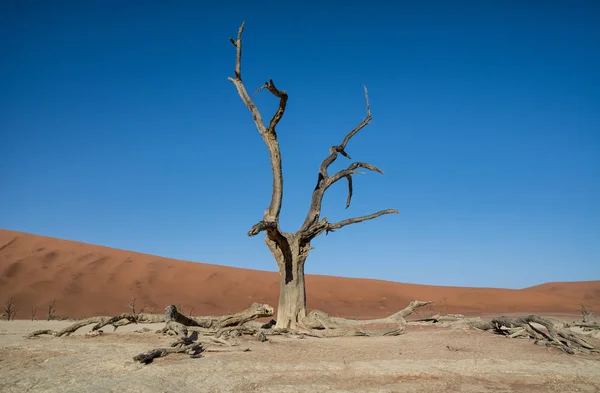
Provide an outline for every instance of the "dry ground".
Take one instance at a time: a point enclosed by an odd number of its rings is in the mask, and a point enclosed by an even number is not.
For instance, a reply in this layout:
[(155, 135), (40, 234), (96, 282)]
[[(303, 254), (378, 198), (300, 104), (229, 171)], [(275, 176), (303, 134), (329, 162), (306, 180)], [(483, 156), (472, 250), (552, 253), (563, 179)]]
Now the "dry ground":
[[(318, 339), (314, 338), (294, 339), (277, 337), (266, 343), (248, 342), (251, 351), (242, 353), (209, 353), (199, 360), (177, 354), (155, 360), (151, 365), (143, 365), (133, 362), (132, 357), (155, 347), (167, 346), (172, 339), (151, 333), (133, 333), (142, 325), (122, 327), (116, 332), (94, 337), (83, 336), (89, 327), (81, 329), (75, 336), (64, 338), (43, 337), (29, 340), (22, 338), (24, 334), (43, 328), (60, 329), (69, 323), (54, 321), (0, 321), (0, 391), (5, 392), (211, 392), (515, 392), (600, 392), (600, 356), (566, 355), (555, 350), (533, 345), (530, 341), (500, 337), (484, 332), (431, 327), (409, 326), (407, 334), (395, 337)], [(145, 326), (157, 329), (161, 324)]]

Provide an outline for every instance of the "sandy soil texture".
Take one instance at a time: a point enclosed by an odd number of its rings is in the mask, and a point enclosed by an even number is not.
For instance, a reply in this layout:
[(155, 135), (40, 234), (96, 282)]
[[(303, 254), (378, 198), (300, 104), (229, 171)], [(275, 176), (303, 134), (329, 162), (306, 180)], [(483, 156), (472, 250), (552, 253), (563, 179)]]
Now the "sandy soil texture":
[[(17, 319), (30, 319), (31, 309), (38, 306), (37, 319), (44, 318), (48, 304), (56, 297), (56, 312), (58, 316), (81, 317), (96, 315), (113, 315), (127, 311), (126, 306), (132, 297), (136, 297), (138, 306), (145, 305), (159, 313), (169, 304), (179, 304), (187, 311), (193, 309), (194, 315), (226, 314), (247, 308), (253, 302), (267, 303), (276, 307), (279, 287), (277, 273), (259, 271), (188, 262), (104, 247), (5, 230), (0, 230), (0, 302), (4, 302), (7, 297), (14, 296), (18, 310)], [(479, 288), (440, 287), (399, 283), (375, 280), (308, 275), (306, 279), (308, 308), (323, 310), (337, 316), (367, 318), (386, 316), (403, 308), (412, 300), (431, 300), (436, 303), (429, 312), (475, 315), (542, 313), (576, 313), (582, 303), (600, 311), (600, 281), (569, 283), (551, 283), (520, 290)]]
[[(85, 337), (89, 327), (68, 338), (44, 337), (24, 340), (23, 335), (39, 328), (63, 328), (67, 322), (23, 321), (1, 322), (0, 327), (0, 391), (5, 392), (200, 392), (513, 392), (600, 392), (600, 355), (567, 355), (553, 349), (537, 346), (528, 340), (506, 338), (479, 331), (415, 326), (410, 326), (406, 334), (397, 337), (316, 339), (275, 338), (265, 343), (253, 341), (242, 342), (252, 351), (240, 353), (208, 353), (203, 358), (192, 359), (185, 355), (176, 354), (155, 360), (151, 365), (142, 365), (133, 361), (131, 357), (155, 347), (167, 346), (173, 339), (150, 332), (135, 333), (141, 326), (130, 326), (96, 337)], [(156, 330), (158, 325), (147, 325)]]

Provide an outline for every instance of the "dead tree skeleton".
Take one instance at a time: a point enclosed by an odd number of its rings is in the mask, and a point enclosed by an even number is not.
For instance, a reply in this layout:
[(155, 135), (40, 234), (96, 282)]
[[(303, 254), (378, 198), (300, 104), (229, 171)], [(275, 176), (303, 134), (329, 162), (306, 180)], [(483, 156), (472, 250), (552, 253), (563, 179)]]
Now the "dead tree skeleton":
[(553, 318), (531, 315), (514, 318), (500, 316), (487, 320), (477, 317), (466, 317), (460, 314), (452, 314), (448, 315), (437, 315), (411, 322), (417, 324), (428, 323), (453, 327), (469, 327), (484, 331), (487, 331), (510, 338), (519, 338), (532, 339), (536, 345), (541, 345), (558, 349), (568, 354), (583, 353), (583, 354), (600, 353), (592, 344), (589, 337), (586, 337), (585, 331), (600, 329), (600, 325), (585, 323), (579, 323), (569, 324)]
[(235, 86), (242, 100), (251, 113), (253, 120), (269, 151), (273, 177), (271, 202), (265, 211), (262, 219), (249, 230), (248, 235), (253, 237), (264, 231), (266, 244), (276, 260), (280, 274), (280, 293), (277, 314), (277, 328), (296, 328), (301, 320), (306, 317), (306, 297), (304, 275), (304, 265), (311, 247), (311, 241), (324, 232), (328, 233), (345, 226), (373, 219), (386, 214), (399, 213), (394, 209), (382, 210), (369, 215), (351, 218), (335, 223), (328, 222), (327, 217), (321, 218), (321, 206), (324, 195), (329, 187), (341, 180), (348, 180), (348, 193), (346, 208), (350, 206), (353, 190), (352, 175), (358, 173), (357, 169), (362, 168), (384, 174), (381, 170), (375, 166), (364, 162), (353, 162), (346, 168), (332, 175), (328, 174), (328, 168), (337, 158), (339, 154), (351, 160), (346, 151), (346, 147), (352, 137), (368, 124), (372, 118), (369, 103), (368, 91), (365, 86), (366, 110), (366, 118), (345, 136), (341, 143), (330, 148), (330, 154), (322, 162), (319, 168), (318, 179), (305, 220), (299, 230), (294, 233), (283, 232), (278, 226), (283, 194), (283, 184), (282, 163), (276, 128), (285, 113), (288, 97), (286, 92), (277, 88), (271, 79), (256, 91), (267, 90), (279, 99), (279, 107), (267, 125), (243, 84), (241, 71), (242, 53), (242, 35), (244, 28), (243, 22), (238, 31), (237, 39), (229, 38), (236, 49), (236, 60), (234, 77), (228, 78)]
[[(246, 90), (241, 77), (242, 34), (244, 27), (242, 23), (236, 40), (230, 39), (236, 49), (236, 66), (233, 78), (228, 78), (236, 87), (240, 96), (252, 114), (256, 126), (269, 150), (273, 176), (273, 186), (271, 202), (265, 212), (262, 220), (251, 228), (247, 235), (254, 236), (265, 231), (265, 241), (277, 262), (281, 276), (280, 283), (280, 295), (276, 327), (271, 322), (264, 324), (255, 319), (273, 316), (274, 310), (270, 305), (253, 303), (249, 308), (240, 312), (222, 316), (186, 317), (173, 305), (166, 307), (164, 315), (156, 314), (136, 313), (133, 302), (129, 303), (131, 312), (113, 317), (103, 316), (90, 318), (77, 322), (58, 331), (45, 329), (32, 332), (26, 337), (30, 338), (46, 335), (59, 337), (68, 336), (84, 326), (93, 324), (92, 333), (102, 333), (101, 328), (110, 325), (115, 328), (134, 323), (146, 323), (165, 322), (165, 327), (157, 332), (177, 334), (180, 338), (168, 348), (157, 348), (134, 357), (137, 362), (150, 363), (152, 359), (174, 353), (187, 353), (194, 357), (199, 357), (201, 352), (222, 350), (201, 347), (200, 343), (216, 344), (230, 346), (234, 344), (222, 338), (251, 335), (260, 341), (266, 341), (266, 335), (293, 335), (318, 337), (369, 336), (392, 336), (403, 334), (407, 315), (432, 302), (415, 300), (403, 309), (387, 317), (360, 321), (330, 316), (323, 311), (314, 310), (307, 315), (304, 276), (304, 264), (311, 248), (310, 241), (324, 232), (330, 232), (348, 225), (373, 219), (386, 214), (399, 213), (393, 209), (384, 210), (368, 215), (331, 223), (326, 218), (321, 218), (321, 206), (323, 197), (327, 189), (337, 182), (344, 179), (348, 180), (348, 193), (346, 208), (350, 206), (353, 190), (352, 177), (361, 168), (383, 173), (379, 168), (365, 162), (355, 162), (331, 176), (327, 170), (340, 154), (350, 159), (345, 150), (350, 139), (371, 121), (368, 93), (365, 86), (366, 109), (367, 114), (365, 119), (345, 136), (340, 145), (332, 146), (329, 154), (320, 165), (318, 179), (307, 215), (300, 229), (294, 233), (283, 232), (279, 227), (279, 217), (283, 193), (283, 181), (281, 157), (275, 128), (284, 114), (288, 97), (285, 91), (277, 89), (271, 80), (257, 90), (267, 89), (280, 100), (278, 110), (266, 127), (259, 112)], [(370, 324), (396, 325), (386, 330), (367, 328)]]
[[(324, 194), (329, 187), (342, 179), (347, 179), (349, 188), (346, 208), (350, 205), (352, 194), (352, 176), (359, 167), (382, 173), (378, 167), (362, 162), (355, 162), (331, 176), (327, 170), (340, 154), (350, 159), (345, 149), (350, 139), (370, 122), (371, 116), (366, 87), (367, 116), (361, 123), (346, 135), (341, 144), (331, 147), (329, 156), (320, 164), (317, 184), (313, 192), (309, 211), (300, 229), (293, 234), (280, 231), (279, 220), (283, 191), (283, 180), (279, 147), (275, 128), (284, 114), (288, 96), (286, 92), (276, 88), (272, 79), (258, 90), (266, 89), (281, 100), (278, 109), (267, 127), (264, 123), (259, 112), (242, 83), (241, 74), (242, 35), (244, 27), (242, 23), (236, 40), (230, 39), (236, 49), (236, 61), (235, 78), (228, 78), (236, 87), (240, 96), (252, 114), (256, 126), (269, 150), (273, 174), (273, 189), (271, 202), (265, 212), (262, 220), (251, 228), (247, 235), (253, 236), (265, 231), (265, 242), (276, 259), (281, 276), (278, 315), (275, 329), (272, 322), (264, 324), (256, 319), (274, 316), (274, 309), (266, 304), (254, 303), (245, 310), (228, 315), (193, 317), (184, 315), (173, 304), (167, 307), (164, 314), (149, 314), (135, 311), (134, 298), (130, 304), (131, 312), (111, 317), (105, 316), (93, 317), (78, 321), (60, 330), (37, 330), (26, 336), (32, 338), (44, 335), (59, 337), (71, 335), (84, 326), (94, 324), (90, 337), (104, 333), (101, 329), (109, 325), (116, 329), (124, 325), (164, 322), (165, 326), (156, 333), (177, 335), (178, 339), (167, 347), (156, 348), (132, 357), (136, 361), (145, 364), (151, 363), (153, 359), (166, 356), (173, 353), (186, 353), (195, 359), (205, 352), (246, 352), (249, 348), (237, 348), (236, 337), (251, 335), (260, 342), (268, 341), (267, 335), (323, 337), (368, 336), (396, 336), (404, 333), (405, 318), (421, 307), (429, 305), (433, 302), (415, 300), (403, 309), (387, 317), (368, 320), (353, 320), (331, 316), (323, 311), (314, 310), (307, 314), (304, 278), (304, 264), (311, 248), (309, 242), (322, 233), (333, 231), (348, 225), (373, 219), (386, 214), (397, 213), (394, 209), (383, 210), (369, 215), (347, 219), (336, 223), (329, 223), (326, 218), (321, 218), (321, 205)], [(488, 321), (456, 315), (430, 317), (413, 323), (442, 323), (464, 325), (483, 330), (491, 330), (509, 337), (526, 337), (535, 339), (537, 343), (558, 348), (567, 353), (594, 353), (599, 352), (578, 333), (566, 330), (567, 327), (534, 315), (513, 320), (501, 317)], [(392, 329), (384, 330), (367, 328), (370, 324), (397, 325)], [(584, 323), (574, 326), (587, 329), (598, 329), (598, 324)], [(54, 300), (49, 307), (48, 318), (54, 317)], [(150, 331), (146, 328), (139, 332)]]

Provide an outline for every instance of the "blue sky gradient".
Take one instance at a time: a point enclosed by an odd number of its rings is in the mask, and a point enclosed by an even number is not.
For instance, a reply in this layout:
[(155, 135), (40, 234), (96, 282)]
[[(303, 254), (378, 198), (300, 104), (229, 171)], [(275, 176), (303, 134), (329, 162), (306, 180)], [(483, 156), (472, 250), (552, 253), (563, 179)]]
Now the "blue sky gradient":
[[(247, 238), (246, 231), (260, 219), (270, 200), (271, 174), (267, 150), (233, 85), (225, 79), (233, 74), (235, 50), (228, 40), (245, 20), (243, 78), (250, 92), (270, 78), (290, 95), (287, 111), (278, 128), (285, 179), (281, 229), (294, 232), (304, 220), (320, 162), (365, 115), (363, 83), (369, 88), (374, 121), (351, 141), (347, 149), (352, 158), (379, 166), (386, 173), (355, 176), (353, 206), (345, 210), (346, 185), (340, 182), (324, 197), (323, 214), (333, 221), (395, 207), (402, 213), (351, 226), (317, 239), (306, 266), (307, 273), (374, 278), (424, 284), (520, 288), (544, 281), (600, 280), (600, 2), (473, 1), (383, 1), (257, 2), (135, 2), (97, 1), (81, 2), (4, 1), (0, 6), (0, 130), (3, 144), (0, 156), (0, 227), (194, 261), (273, 271), (277, 268), (261, 237)], [(265, 91), (255, 99), (265, 118), (270, 118), (278, 102)], [(350, 162), (341, 156), (332, 169), (346, 167)]]

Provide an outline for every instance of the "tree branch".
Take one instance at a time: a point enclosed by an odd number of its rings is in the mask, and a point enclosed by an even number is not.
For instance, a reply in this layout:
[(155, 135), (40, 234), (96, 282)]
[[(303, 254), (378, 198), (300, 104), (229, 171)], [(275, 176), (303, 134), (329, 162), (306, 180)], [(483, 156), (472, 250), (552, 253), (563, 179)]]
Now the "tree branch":
[(275, 96), (279, 98), (280, 102), (277, 110), (270, 122), (269, 127), (269, 132), (275, 133), (275, 128), (283, 116), (286, 108), (288, 97), (287, 93), (283, 90), (278, 90), (274, 84), (272, 78), (267, 82), (265, 83), (264, 87)]
[(277, 89), (272, 80), (270, 80), (263, 86), (257, 90), (257, 94), (261, 89), (267, 89), (280, 100), (278, 109), (271, 120), (267, 129), (258, 109), (249, 95), (242, 81), (241, 71), (242, 51), (242, 35), (245, 25), (243, 22), (238, 31), (237, 39), (229, 39), (236, 49), (236, 64), (233, 78), (229, 76), (228, 80), (234, 84), (240, 97), (251, 113), (255, 124), (265, 143), (270, 153), (270, 160), (273, 174), (272, 193), (271, 201), (269, 206), (265, 211), (263, 218), (259, 223), (254, 225), (248, 233), (249, 236), (253, 236), (268, 228), (274, 233), (279, 233), (278, 222), (281, 207), (283, 192), (283, 179), (280, 150), (275, 129), (277, 125), (283, 116), (286, 107), (288, 96), (285, 91)]
[(372, 119), (368, 94), (367, 86), (363, 86), (365, 91), (366, 107), (367, 114), (364, 120), (357, 126), (346, 135), (343, 140), (341, 144), (336, 146), (332, 146), (330, 150), (330, 154), (322, 163), (320, 167), (320, 173), (327, 175), (327, 169), (336, 159), (338, 153), (351, 160), (350, 154), (349, 156), (345, 151), (346, 147), (351, 138), (355, 135), (363, 128), (368, 124), (369, 124)]
[(340, 171), (328, 178), (327, 182), (323, 187), (325, 191), (332, 185), (336, 182), (344, 178), (348, 179), (348, 195), (346, 205), (346, 209), (350, 206), (351, 200), (353, 193), (353, 184), (352, 175), (360, 173), (355, 170), (358, 168), (363, 168), (383, 174), (383, 171), (376, 167), (370, 164), (361, 162), (354, 162), (346, 169)]
[[(321, 207), (324, 194), (327, 188), (340, 179), (354, 174), (353, 170), (357, 168), (363, 164), (365, 168), (377, 171), (383, 173), (377, 168), (365, 163), (356, 163), (351, 165), (347, 170), (338, 172), (336, 175), (332, 176), (332, 181), (327, 173), (328, 167), (337, 159), (338, 153), (351, 160), (350, 155), (346, 153), (345, 149), (350, 139), (369, 123), (372, 119), (367, 88), (364, 86), (367, 113), (365, 119), (345, 136), (340, 145), (335, 145), (330, 148), (330, 154), (322, 162), (319, 168), (318, 181), (312, 195), (310, 207), (300, 231), (307, 231), (311, 225), (315, 224), (319, 219), (321, 212)], [(352, 186), (350, 180), (349, 189), (349, 196), (347, 200), (347, 208), (351, 200), (352, 190)], [(355, 167), (351, 169), (352, 165), (357, 165)]]
[(337, 159), (338, 153), (351, 160), (350, 156), (345, 150), (347, 145), (352, 137), (355, 135), (372, 120), (368, 91), (364, 86), (367, 113), (365, 119), (345, 136), (340, 145), (335, 145), (330, 148), (330, 155), (324, 159), (320, 165), (317, 184), (313, 192), (310, 207), (301, 229), (298, 231), (309, 241), (324, 231), (328, 232), (350, 224), (372, 219), (380, 216), (384, 214), (398, 213), (398, 210), (390, 209), (378, 212), (368, 216), (359, 217), (346, 220), (333, 224), (328, 223), (326, 218), (319, 222), (323, 197), (327, 189), (338, 181), (344, 178), (348, 179), (348, 196), (346, 202), (346, 209), (350, 206), (353, 193), (353, 182), (352, 175), (358, 174), (357, 169), (362, 168), (377, 172), (383, 174), (382, 170), (375, 166), (364, 162), (355, 162), (346, 168), (330, 176), (327, 173), (329, 166)]
[[(271, 203), (264, 213), (263, 218), (248, 231), (248, 236), (254, 236), (264, 231), (268, 239), (273, 242), (274, 247), (284, 252), (286, 247), (286, 238), (279, 228), (279, 216), (281, 208), (283, 193), (283, 180), (280, 150), (276, 132), (276, 128), (285, 113), (288, 97), (286, 92), (277, 88), (271, 79), (256, 91), (254, 95), (265, 89), (279, 99), (279, 105), (267, 128), (258, 109), (249, 95), (242, 81), (241, 67), (242, 55), (242, 36), (244, 28), (243, 22), (238, 31), (237, 39), (229, 38), (236, 49), (236, 64), (233, 78), (228, 78), (235, 86), (242, 100), (251, 113), (255, 124), (269, 151), (273, 175), (273, 181)], [(323, 196), (325, 192), (331, 185), (344, 178), (348, 179), (348, 195), (346, 203), (346, 209), (350, 206), (353, 193), (353, 182), (352, 175), (357, 174), (356, 169), (363, 168), (383, 174), (380, 169), (370, 164), (362, 162), (354, 162), (347, 168), (336, 173), (330, 177), (327, 172), (328, 168), (337, 158), (339, 153), (350, 160), (350, 156), (345, 150), (347, 145), (352, 138), (372, 120), (368, 91), (365, 85), (366, 116), (363, 121), (348, 133), (343, 139), (341, 144), (331, 147), (329, 156), (324, 159), (320, 166), (317, 185), (314, 189), (310, 207), (304, 222), (299, 232), (305, 239), (310, 240), (324, 231), (328, 232), (350, 224), (372, 219), (384, 214), (397, 213), (397, 210), (390, 209), (367, 216), (354, 218), (332, 224), (328, 223), (326, 219), (319, 221)]]
[(339, 147), (341, 148), (340, 151), (341, 154), (350, 159), (350, 158), (344, 151), (345, 148), (350, 139), (370, 122), (372, 119), (370, 108), (370, 105), (368, 93), (366, 86), (362, 86), (364, 87), (366, 103), (366, 109), (367, 115), (364, 120), (360, 124), (347, 134), (342, 143)]
[(328, 223), (325, 218), (326, 224), (325, 231), (330, 232), (348, 225), (358, 223), (369, 220), (388, 214), (399, 214), (398, 210), (394, 209), (386, 209), (369, 215), (351, 218), (341, 221), (337, 223)]
[(383, 215), (390, 214), (399, 214), (398, 210), (394, 209), (386, 209), (369, 215), (351, 218), (335, 223), (329, 223), (326, 217), (322, 219), (317, 223), (313, 225), (303, 232), (303, 236), (309, 241), (320, 235), (323, 232), (329, 233), (348, 225), (358, 223), (365, 221), (374, 219)]
[(346, 176), (346, 177), (348, 181), (348, 195), (346, 203), (346, 209), (350, 206), (351, 200), (353, 193), (353, 181), (351, 176), (349, 175)]
[(286, 91), (277, 89), (272, 79), (271, 79), (256, 90), (252, 97), (256, 96), (260, 91), (265, 89), (269, 90), (272, 94), (280, 99), (279, 107), (270, 122), (269, 128), (269, 132), (275, 132), (275, 128), (278, 123), (281, 119), (285, 111), (287, 103), (288, 97)]
[(362, 168), (367, 169), (373, 171), (383, 174), (383, 171), (375, 166), (367, 163), (361, 162), (354, 162), (346, 169), (340, 171), (328, 178), (328, 180), (325, 186), (325, 189), (329, 188), (333, 184), (341, 179), (358, 173), (355, 169)]

